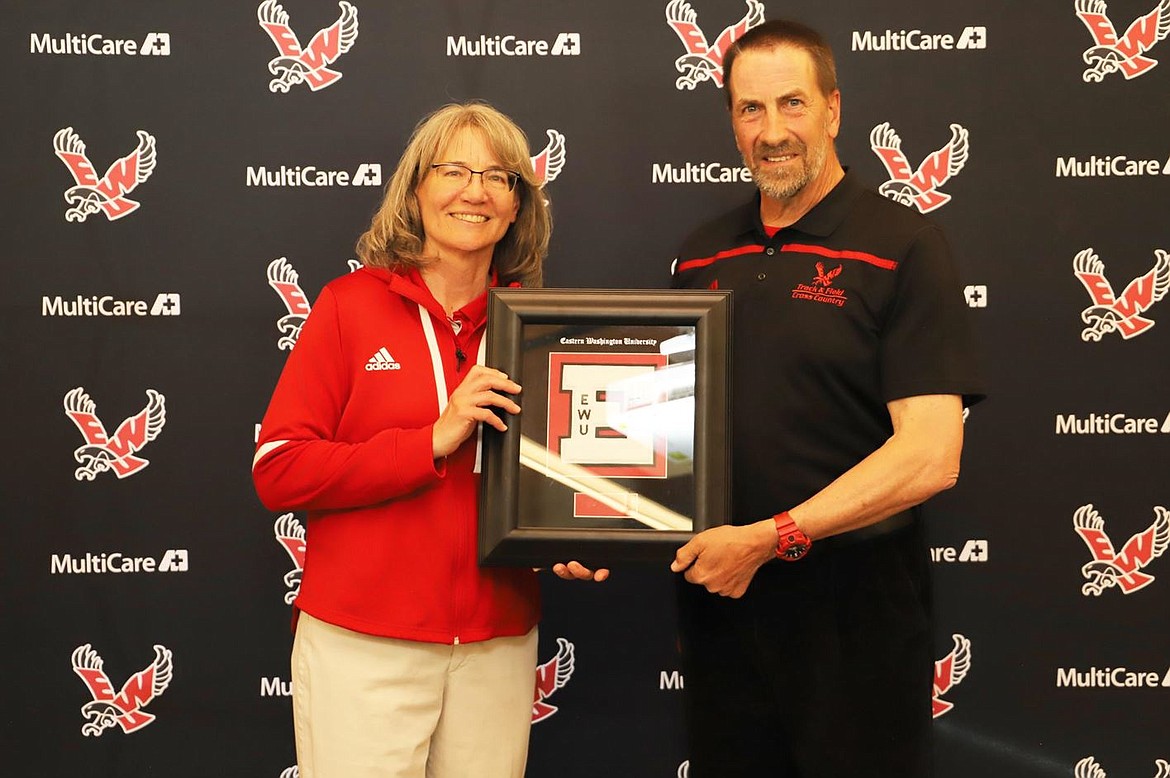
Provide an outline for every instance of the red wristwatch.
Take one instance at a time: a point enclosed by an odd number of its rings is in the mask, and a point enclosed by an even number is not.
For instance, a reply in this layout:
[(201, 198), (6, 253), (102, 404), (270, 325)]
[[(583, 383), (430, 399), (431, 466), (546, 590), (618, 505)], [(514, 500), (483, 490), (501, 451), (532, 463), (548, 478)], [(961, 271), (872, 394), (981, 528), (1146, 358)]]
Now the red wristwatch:
[(787, 561), (796, 561), (804, 557), (811, 548), (812, 541), (804, 532), (799, 529), (787, 511), (773, 516), (778, 537), (776, 556), (780, 559)]

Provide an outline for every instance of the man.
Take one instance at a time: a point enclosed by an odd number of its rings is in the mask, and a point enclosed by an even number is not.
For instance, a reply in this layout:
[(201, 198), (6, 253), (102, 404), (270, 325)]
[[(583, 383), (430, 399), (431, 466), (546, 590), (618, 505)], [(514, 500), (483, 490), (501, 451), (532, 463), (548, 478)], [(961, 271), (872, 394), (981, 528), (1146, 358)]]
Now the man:
[(916, 506), (955, 483), (959, 470), (963, 403), (980, 399), (982, 387), (970, 354), (966, 309), (946, 242), (936, 224), (864, 187), (839, 163), (834, 146), (842, 107), (831, 50), (819, 33), (796, 23), (772, 20), (749, 31), (725, 55), (724, 71), (734, 136), (760, 192), (752, 202), (701, 227), (685, 241), (673, 269), (673, 287), (734, 289), (733, 523), (700, 533), (678, 551), (672, 568), (680, 577), (680, 625), (692, 778), (784, 776), (806, 778), (916, 778), (930, 775), (932, 649), (928, 557)]

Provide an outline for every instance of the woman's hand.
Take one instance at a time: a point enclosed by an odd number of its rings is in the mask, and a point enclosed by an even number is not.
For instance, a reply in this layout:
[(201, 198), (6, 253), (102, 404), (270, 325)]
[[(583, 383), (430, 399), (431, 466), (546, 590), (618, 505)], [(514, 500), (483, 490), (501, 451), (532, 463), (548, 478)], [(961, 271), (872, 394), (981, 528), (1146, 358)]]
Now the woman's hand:
[(513, 415), (520, 413), (520, 406), (510, 398), (499, 393), (518, 394), (521, 390), (520, 385), (510, 380), (502, 371), (475, 364), (449, 398), (447, 406), (433, 426), (432, 435), (433, 456), (437, 459), (447, 456), (459, 447), (474, 431), (477, 423), (484, 422), (502, 432), (507, 430), (506, 424), (497, 416), (492, 407), (500, 408)]

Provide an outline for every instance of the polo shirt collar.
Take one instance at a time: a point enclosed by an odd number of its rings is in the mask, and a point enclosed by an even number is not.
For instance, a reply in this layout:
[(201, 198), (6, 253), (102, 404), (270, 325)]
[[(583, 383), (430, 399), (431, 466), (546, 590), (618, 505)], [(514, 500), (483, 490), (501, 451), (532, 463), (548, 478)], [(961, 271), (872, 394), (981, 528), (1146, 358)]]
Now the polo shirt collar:
[[(796, 222), (783, 229), (796, 231), (819, 237), (828, 237), (844, 222), (850, 212), (853, 201), (866, 190), (847, 166), (844, 177), (826, 196)], [(761, 194), (757, 191), (751, 202), (745, 205), (741, 210), (742, 226), (742, 234), (755, 233), (761, 236), (767, 236), (760, 215)]]

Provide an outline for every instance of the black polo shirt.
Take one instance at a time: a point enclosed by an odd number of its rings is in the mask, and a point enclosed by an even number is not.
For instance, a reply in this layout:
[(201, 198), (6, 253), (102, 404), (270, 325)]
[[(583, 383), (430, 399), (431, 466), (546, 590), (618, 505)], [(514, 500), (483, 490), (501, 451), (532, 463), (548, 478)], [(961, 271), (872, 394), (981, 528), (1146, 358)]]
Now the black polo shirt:
[(685, 240), (673, 268), (672, 287), (733, 289), (733, 522), (750, 523), (801, 503), (882, 445), (893, 432), (886, 402), (904, 397), (928, 394), (960, 394), (968, 405), (982, 397), (982, 385), (972, 351), (966, 306), (948, 245), (938, 226), (916, 212), (863, 187), (849, 171), (841, 182), (799, 221), (769, 237), (760, 221), (760, 196), (699, 228)]

